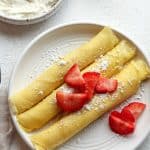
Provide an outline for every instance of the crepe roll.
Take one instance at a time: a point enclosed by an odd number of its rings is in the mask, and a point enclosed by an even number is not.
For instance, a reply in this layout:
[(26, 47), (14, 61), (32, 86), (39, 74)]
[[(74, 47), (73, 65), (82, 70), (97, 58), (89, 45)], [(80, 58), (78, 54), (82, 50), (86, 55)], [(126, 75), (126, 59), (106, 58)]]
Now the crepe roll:
[[(52, 94), (47, 97), (41, 102), (27, 111), (17, 116), (18, 120), (18, 121), (23, 128), (25, 130), (29, 132), (35, 129), (37, 129), (43, 126), (44, 125), (51, 119), (60, 112), (60, 110), (56, 103), (56, 92), (59, 90), (66, 90), (69, 88), (65, 85), (67, 84), (65, 84), (59, 88), (52, 93)], [(82, 73), (88, 71), (95, 71), (100, 72), (103, 76), (108, 77), (110, 77), (121, 69), (123, 65), (131, 59), (135, 54), (135, 48), (126, 41), (122, 40), (113, 50), (110, 51), (104, 56), (99, 59), (94, 63), (85, 69), (84, 69)]]
[(80, 47), (72, 51), (65, 56), (57, 62), (52, 65), (46, 70), (43, 72), (25, 88), (10, 96), (10, 100), (14, 113), (15, 111), (18, 115), (19, 114), (29, 109), (39, 102), (44, 98), (50, 94), (53, 90), (60, 86), (63, 82), (63, 78), (69, 68), (75, 63), (79, 64), (80, 70), (84, 68), (93, 62), (94, 62), (94, 60), (102, 55), (103, 55), (114, 47), (119, 41), (119, 40), (110, 28), (106, 27), (88, 42)]
[(126, 66), (125, 66), (123, 70), (115, 76), (113, 78), (117, 79), (119, 83), (119, 86), (117, 90), (112, 94), (105, 94), (107, 95), (99, 94), (95, 95), (91, 102), (88, 104), (91, 109), (90, 110), (84, 109), (80, 110), (80, 113), (78, 112), (73, 113), (63, 118), (47, 128), (42, 131), (38, 133), (36, 133), (30, 137), (32, 142), (36, 149), (37, 150), (50, 150), (55, 148), (59, 146), (68, 140), (73, 136), (89, 125), (91, 123), (110, 110), (127, 99), (131, 96), (136, 93), (141, 82), (147, 78), (150, 74), (150, 69), (144, 61), (139, 59), (136, 59), (131, 62)]

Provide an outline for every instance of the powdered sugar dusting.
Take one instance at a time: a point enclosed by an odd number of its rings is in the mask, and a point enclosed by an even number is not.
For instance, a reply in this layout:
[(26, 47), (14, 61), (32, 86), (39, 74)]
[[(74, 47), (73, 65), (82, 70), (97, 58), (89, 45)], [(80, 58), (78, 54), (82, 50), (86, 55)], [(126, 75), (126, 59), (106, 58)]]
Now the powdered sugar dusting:
[(66, 61), (62, 60), (61, 60), (57, 63), (61, 66), (64, 66), (68, 63)]
[(107, 69), (107, 68), (109, 64), (107, 60), (103, 60), (99, 65), (102, 71)]
[(71, 48), (73, 47), (79, 47), (76, 45), (80, 45), (89, 39), (85, 39), (81, 38), (83, 39), (77, 39), (69, 40), (65, 43), (67, 44), (61, 43), (60, 43), (56, 46), (58, 47), (53, 47), (53, 46), (49, 49), (45, 51), (44, 50), (39, 59), (39, 63), (34, 65), (32, 70), (30, 70), (32, 71), (26, 74), (26, 78), (28, 79), (28, 83), (27, 84), (30, 82), (39, 75), (39, 73), (51, 66), (51, 65), (55, 63), (61, 66), (67, 65), (68, 62), (64, 60), (63, 56), (68, 53), (75, 48)]
[(84, 104), (84, 108), (89, 111), (92, 109), (91, 105), (90, 104), (86, 104), (85, 106)]
[(37, 94), (42, 95), (45, 93), (42, 91), (43, 90), (39, 91), (39, 93)]
[[(59, 53), (58, 48), (54, 48), (56, 49), (52, 49), (45, 51), (47, 52), (43, 52), (39, 60), (40, 62), (40, 63), (35, 65), (33, 68), (32, 72), (30, 74), (29, 72), (29, 77), (31, 80), (37, 76), (38, 76), (39, 72), (41, 72), (47, 68), (51, 65), (60, 60), (61, 59), (60, 55), (61, 57), (60, 51)], [(44, 63), (44, 67), (43, 65)]]
[(102, 104), (101, 104), (98, 106), (102, 109), (104, 109), (106, 107)]
[(108, 94), (95, 94), (95, 95), (92, 100), (92, 102), (91, 100), (88, 104), (84, 105), (83, 109), (82, 110), (90, 111), (91, 110), (97, 110), (95, 111), (99, 110), (103, 110), (105, 107), (105, 101), (108, 96)]
[(135, 99), (140, 100), (141, 100), (144, 94), (144, 90), (145, 91), (142, 83), (140, 87), (140, 88), (136, 95), (134, 97)]
[(109, 62), (105, 57), (104, 59), (102, 55), (100, 58), (96, 59), (96, 65), (90, 69), (92, 70), (90, 71), (101, 72), (99, 71), (104, 71), (108, 68), (109, 64)]
[[(92, 102), (91, 100), (88, 104), (84, 105), (83, 109), (82, 110), (90, 111), (91, 110), (96, 110), (101, 111), (105, 109), (105, 105), (108, 100), (115, 100), (119, 93), (117, 92), (116, 93), (110, 94), (109, 93), (103, 94), (95, 94), (95, 95), (92, 100)], [(129, 103), (129, 102), (136, 101), (141, 101), (142, 98), (144, 93), (144, 88), (142, 83), (141, 86), (136, 95), (135, 95), (128, 99), (123, 103), (120, 105), (119, 109), (123, 107)], [(123, 83), (119, 83), (118, 89), (120, 92), (120, 93), (124, 93), (123, 86), (124, 88), (124, 84)]]
[(66, 84), (63, 85), (63, 86), (58, 89), (61, 91), (67, 93), (73, 93), (74, 91), (74, 89), (70, 87)]
[(121, 109), (126, 105), (132, 102), (137, 101), (142, 102), (142, 101), (144, 94), (145, 90), (144, 89), (144, 84), (142, 83), (139, 89), (136, 94), (129, 98), (119, 106), (119, 109)]

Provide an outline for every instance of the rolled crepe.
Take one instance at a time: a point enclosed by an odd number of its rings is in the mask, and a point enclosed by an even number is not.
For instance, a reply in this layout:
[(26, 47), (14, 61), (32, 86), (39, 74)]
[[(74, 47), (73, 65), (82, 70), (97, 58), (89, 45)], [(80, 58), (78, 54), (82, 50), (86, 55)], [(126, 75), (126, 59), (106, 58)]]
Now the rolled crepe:
[(119, 41), (115, 34), (114, 34), (110, 28), (106, 27), (87, 43), (76, 49), (65, 56), (59, 61), (51, 66), (46, 70), (42, 73), (26, 87), (15, 94), (14, 94), (9, 98), (14, 112), (18, 114), (22, 113), (41, 101), (44, 98), (48, 95), (55, 89), (60, 86), (63, 82), (63, 78), (69, 68), (75, 63), (79, 64), (80, 70), (84, 68), (93, 62), (94, 62), (95, 58), (99, 57), (104, 54), (108, 51), (112, 49)]
[[(57, 106), (56, 101), (56, 92), (59, 90), (67, 89), (66, 84), (65, 84), (59, 88), (41, 102), (27, 111), (19, 115), (18, 116), (18, 121), (23, 128), (25, 130), (29, 132), (35, 129), (37, 129), (41, 127), (45, 124), (56, 115), (60, 112), (60, 108)], [(108, 77), (110, 77), (121, 69), (122, 66), (132, 58), (135, 54), (135, 48), (132, 46), (126, 41), (121, 41), (113, 50), (109, 51), (106, 55), (99, 59), (94, 63), (84, 70), (83, 71), (82, 73), (88, 71), (95, 71), (100, 72), (103, 76)]]
[(90, 110), (84, 109), (79, 113), (79, 112), (73, 113), (63, 118), (55, 123), (51, 126), (44, 130), (31, 136), (31, 140), (36, 149), (37, 150), (50, 150), (54, 148), (55, 148), (69, 139), (80, 131), (87, 126), (92, 122), (97, 119), (101, 116), (106, 112), (110, 110), (115, 106), (116, 106), (127, 99), (129, 97), (136, 93), (141, 82), (145, 79), (150, 75), (150, 69), (147, 65), (143, 60), (134, 60), (128, 64), (120, 73), (113, 77), (118, 80), (119, 84), (117, 91), (112, 94), (103, 96), (99, 95), (95, 95), (91, 102), (89, 103), (91, 109)]

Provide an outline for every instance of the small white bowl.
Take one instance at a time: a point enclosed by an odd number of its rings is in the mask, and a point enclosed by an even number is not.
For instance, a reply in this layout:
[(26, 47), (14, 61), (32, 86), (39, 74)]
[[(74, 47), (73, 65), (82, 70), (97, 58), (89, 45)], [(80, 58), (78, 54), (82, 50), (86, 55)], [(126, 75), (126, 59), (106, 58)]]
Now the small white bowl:
[(47, 19), (51, 16), (57, 11), (60, 6), (60, 4), (61, 4), (63, 0), (58, 0), (56, 3), (48, 12), (41, 15), (40, 16), (29, 19), (27, 18), (18, 19), (10, 17), (6, 15), (0, 15), (0, 21), (2, 21), (10, 24), (19, 25), (26, 25), (33, 24), (43, 21)]

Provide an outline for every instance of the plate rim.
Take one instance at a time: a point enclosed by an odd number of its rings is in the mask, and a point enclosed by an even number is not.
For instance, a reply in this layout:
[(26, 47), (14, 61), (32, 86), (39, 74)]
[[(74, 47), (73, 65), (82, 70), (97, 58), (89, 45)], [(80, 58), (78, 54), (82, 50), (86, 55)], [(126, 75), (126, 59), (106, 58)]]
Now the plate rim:
[[(14, 66), (14, 68), (12, 72), (12, 74), (9, 81), (8, 92), (8, 96), (9, 98), (10, 94), (11, 89), (13, 78), (14, 80), (15, 74), (19, 65), (21, 61), (25, 55), (36, 42), (41, 39), (48, 34), (49, 34), (54, 31), (58, 29), (63, 28), (68, 26), (81, 25), (92, 25), (101, 27), (108, 26), (106, 25), (95, 22), (82, 22), (74, 21), (76, 22), (65, 23), (59, 24), (55, 26), (51, 27), (34, 37), (32, 41), (28, 43), (28, 44), (24, 49), (22, 53), (17, 61)], [(17, 122), (14, 118), (15, 115), (14, 114), (12, 110), (12, 108), (10, 104), (10, 101), (8, 97), (8, 101), (9, 108), (11, 119), (17, 132), (22, 139), (25, 143), (30, 149), (34, 149), (33, 145), (28, 142), (24, 137)], [(128, 35), (123, 32), (119, 30), (114, 28), (115, 27), (111, 27), (111, 28), (113, 31), (122, 35), (126, 38), (138, 48), (138, 52), (139, 51), (142, 53), (146, 60), (148, 64), (149, 66), (150, 64), (150, 59), (149, 61), (147, 53), (145, 53), (135, 40), (129, 38)], [(147, 132), (143, 135), (143, 138), (139, 141), (137, 145), (135, 145), (134, 149), (138, 148), (146, 138), (150, 132), (150, 127), (149, 127)]]

